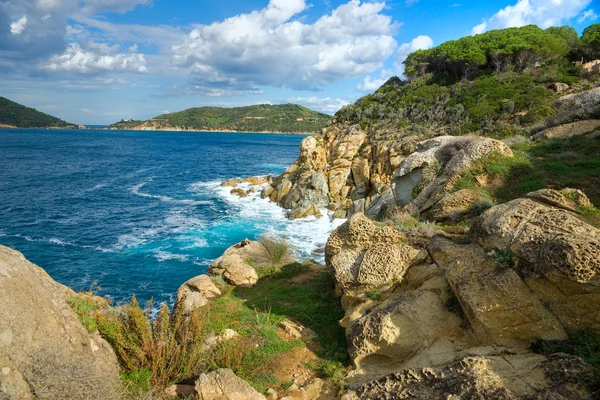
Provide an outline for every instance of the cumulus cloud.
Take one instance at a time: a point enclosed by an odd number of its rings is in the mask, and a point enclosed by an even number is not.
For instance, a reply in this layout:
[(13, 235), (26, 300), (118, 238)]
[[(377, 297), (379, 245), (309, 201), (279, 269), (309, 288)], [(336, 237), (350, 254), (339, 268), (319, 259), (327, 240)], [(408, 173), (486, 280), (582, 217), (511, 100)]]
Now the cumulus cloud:
[(516, 4), (505, 7), (488, 19), (484, 19), (481, 23), (472, 28), (472, 34), (479, 34), (492, 29), (497, 29), (509, 27), (517, 27), (532, 24), (536, 24), (543, 28), (560, 25), (565, 21), (570, 19), (576, 16), (590, 4), (592, 0), (518, 0)]
[(10, 24), (10, 29), (12, 34), (14, 35), (18, 35), (22, 34), (25, 29), (25, 27), (27, 23), (27, 18), (28, 17), (24, 16), (17, 21)]
[(368, 76), (363, 79), (363, 82), (358, 84), (357, 90), (364, 92), (373, 92), (379, 88), (393, 75), (393, 71), (385, 69), (380, 71), (380, 77), (378, 78), (372, 76)]
[(190, 33), (183, 43), (173, 46), (173, 64), (188, 69), (190, 81), (193, 85), (246, 90), (259, 85), (286, 86), (295, 89), (315, 89), (341, 79), (358, 76), (378, 70), (387, 58), (392, 55), (398, 44), (392, 36), (398, 27), (390, 17), (382, 14), (385, 3), (375, 2), (363, 3), (359, 0), (351, 0), (311, 24), (305, 24), (293, 18), (309, 8), (304, 0), (271, 0), (267, 8), (247, 14), (243, 14), (209, 25), (199, 26)]
[(586, 21), (586, 20), (595, 21), (599, 18), (599, 15), (595, 13), (595, 11), (591, 9), (590, 9), (586, 11), (578, 18), (577, 22), (580, 24)]
[(135, 52), (125, 53), (119, 53), (119, 45), (111, 46), (90, 42), (82, 46), (76, 43), (71, 43), (63, 54), (53, 56), (43, 68), (53, 71), (64, 71), (82, 73), (96, 73), (104, 71), (136, 72), (141, 73), (147, 72), (146, 61), (144, 55)]
[(288, 102), (302, 105), (308, 108), (321, 112), (332, 115), (334, 114), (343, 107), (351, 103), (343, 99), (326, 97), (327, 98), (321, 98), (314, 96), (310, 97), (297, 97), (288, 99)]

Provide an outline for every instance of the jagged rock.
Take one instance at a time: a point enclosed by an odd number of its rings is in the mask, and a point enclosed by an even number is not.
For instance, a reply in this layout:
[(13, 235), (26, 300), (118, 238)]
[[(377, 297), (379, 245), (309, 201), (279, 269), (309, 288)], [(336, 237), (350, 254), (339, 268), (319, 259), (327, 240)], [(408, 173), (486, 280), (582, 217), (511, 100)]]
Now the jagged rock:
[(515, 348), (527, 348), (532, 337), (548, 340), (558, 340), (567, 338), (566, 332), (557, 318), (544, 307), (513, 269), (498, 266), (497, 260), (486, 253), (483, 248), (476, 244), (466, 245), (457, 245), (446, 239), (435, 237), (428, 248), (434, 260), (443, 272), (445, 277), (457, 298), (475, 334), (481, 343), (488, 345), (498, 345)]
[(532, 140), (543, 140), (566, 139), (575, 136), (581, 136), (593, 132), (599, 128), (600, 128), (600, 120), (594, 119), (590, 120), (583, 120), (570, 123), (549, 128), (532, 136)]
[(554, 207), (561, 208), (568, 211), (577, 212), (577, 208), (581, 206), (591, 206), (591, 203), (585, 194), (579, 190), (573, 189), (565, 189), (562, 191), (558, 191), (551, 189), (543, 189), (527, 194), (526, 197), (531, 199)]
[[(402, 205), (414, 204), (420, 211), (429, 209), (454, 187), (460, 173), (478, 159), (495, 152), (508, 156), (513, 156), (511, 149), (504, 143), (496, 140), (478, 137), (460, 136), (442, 136), (419, 143), (415, 152), (410, 155), (403, 161), (393, 179), (392, 186), (396, 200)], [(418, 194), (413, 193), (419, 188)]]
[(261, 185), (269, 182), (270, 176), (265, 177), (259, 177), (237, 178), (231, 179), (225, 181), (221, 183), (220, 187), (235, 187), (241, 184), (245, 183), (250, 185), (255, 186)]
[(202, 374), (196, 382), (195, 389), (199, 400), (267, 400), (264, 396), (258, 392), (246, 382), (237, 376), (229, 369), (221, 369), (207, 374)]
[(240, 188), (235, 188), (231, 190), (230, 193), (231, 194), (235, 195), (241, 198), (244, 198), (248, 196), (244, 190)]
[(480, 193), (475, 190), (468, 189), (464, 189), (446, 195), (429, 210), (429, 216), (436, 221), (457, 220), (474, 212), (474, 206), (480, 202), (486, 200)]
[(388, 188), (382, 193), (373, 197), (371, 201), (366, 208), (365, 213), (368, 217), (373, 218), (377, 216), (381, 213), (385, 211), (388, 207), (395, 204), (395, 200), (393, 192), (391, 188)]
[(101, 399), (120, 397), (120, 380), (117, 359), (109, 345), (96, 333), (90, 335), (66, 300), (76, 293), (54, 281), (44, 270), (27, 261), (22, 254), (0, 245), (0, 398), (24, 399), (36, 397), (43, 398), (78, 398)]
[(188, 313), (199, 307), (206, 305), (210, 299), (213, 299), (221, 295), (221, 291), (218, 289), (209, 276), (205, 275), (201, 275), (187, 281), (178, 289), (177, 294), (176, 306), (182, 306), (184, 310)]
[(315, 341), (319, 336), (313, 330), (302, 325), (296, 322), (288, 320), (284, 320), (277, 325), (282, 330), (284, 334), (287, 338), (292, 340), (301, 339), (306, 343), (311, 343)]
[(593, 378), (593, 372), (590, 366), (577, 357), (562, 354), (558, 354), (548, 357), (529, 354), (477, 357), (470, 357), (438, 367), (418, 369), (407, 369), (384, 377), (356, 388), (354, 398), (351, 394), (348, 399), (366, 398), (371, 399), (413, 399), (417, 400), (444, 399), (496, 399), (500, 400), (527, 399), (565, 399), (582, 400), (589, 399), (591, 395), (586, 388), (587, 380)]
[(566, 278), (581, 283), (588, 283), (600, 273), (600, 230), (581, 221), (571, 212), (528, 199), (517, 199), (494, 207), (480, 216), (472, 227), (472, 231), (479, 242), (488, 250), (510, 251), (514, 253), (517, 263), (516, 270), (525, 276), (534, 277), (543, 276), (551, 280), (557, 278)]
[(311, 203), (307, 204), (306, 203), (302, 203), (291, 211), (289, 215), (290, 219), (296, 219), (305, 218), (310, 216), (314, 216), (318, 218), (322, 217), (321, 211), (317, 205)]
[(355, 214), (346, 222), (330, 235), (326, 247), (326, 256), (327, 264), (333, 268), (337, 284), (344, 288), (360, 285), (366, 287), (380, 287), (400, 280), (408, 267), (419, 256), (419, 251), (402, 243), (403, 239), (402, 235), (390, 227), (377, 227), (363, 214)]
[(245, 240), (232, 246), (226, 250), (222, 256), (213, 261), (208, 270), (208, 274), (212, 276), (222, 276), (230, 284), (235, 286), (250, 287), (254, 286), (258, 280), (258, 275), (253, 267), (246, 261), (263, 255), (265, 250), (263, 246), (258, 242), (253, 241)]
[(547, 118), (543, 123), (533, 126), (529, 131), (533, 134), (552, 127), (565, 124), (576, 121), (585, 120), (597, 117), (600, 110), (600, 87), (581, 92), (560, 97), (554, 102), (555, 114), (551, 117)]

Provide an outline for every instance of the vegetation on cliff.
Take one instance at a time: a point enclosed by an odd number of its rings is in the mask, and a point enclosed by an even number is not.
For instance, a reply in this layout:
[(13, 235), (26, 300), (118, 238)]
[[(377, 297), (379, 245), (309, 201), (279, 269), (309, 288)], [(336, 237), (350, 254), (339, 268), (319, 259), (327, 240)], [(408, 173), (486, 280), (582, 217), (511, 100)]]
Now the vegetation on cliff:
[(573, 61), (582, 57), (589, 59), (600, 55), (598, 43), (600, 23), (587, 28), (580, 39), (571, 27), (558, 27), (545, 30), (533, 25), (492, 31), (447, 42), (429, 50), (419, 50), (410, 54), (405, 62), (408, 81), (403, 81), (395, 76), (374, 93), (361, 98), (354, 104), (341, 109), (335, 116), (335, 120), (341, 123), (360, 124), (363, 129), (375, 130), (384, 128), (416, 133), (438, 130), (457, 135), (474, 132), (493, 137), (508, 137), (524, 131), (527, 127), (552, 115), (554, 111), (551, 106), (559, 91), (556, 84), (564, 84), (578, 91), (593, 87), (592, 83), (581, 79), (581, 71), (573, 65)]
[(331, 116), (317, 112), (296, 104), (272, 105), (265, 104), (252, 106), (232, 108), (208, 107), (193, 108), (178, 112), (160, 115), (148, 121), (124, 121), (111, 125), (109, 129), (168, 129), (220, 131), (257, 132), (312, 133), (320, 132), (329, 123)]
[(59, 128), (76, 127), (73, 125), (57, 118), (17, 103), (3, 97), (0, 97), (0, 125), (4, 125), (21, 128)]

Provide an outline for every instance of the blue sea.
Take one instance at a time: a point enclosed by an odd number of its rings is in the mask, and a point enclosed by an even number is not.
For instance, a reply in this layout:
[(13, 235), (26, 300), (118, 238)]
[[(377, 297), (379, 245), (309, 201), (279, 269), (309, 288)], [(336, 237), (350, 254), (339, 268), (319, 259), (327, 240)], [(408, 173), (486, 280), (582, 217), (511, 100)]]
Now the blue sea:
[(286, 237), (298, 258), (320, 258), (315, 251), (323, 247), (328, 235), (340, 222), (326, 218), (289, 221), (282, 209), (255, 194), (243, 199), (230, 194), (230, 189), (219, 187), (223, 179), (281, 173), (299, 156), (299, 145), (304, 136), (230, 133), (107, 131), (0, 130), (0, 244), (19, 250), (31, 261), (42, 267), (56, 280), (77, 290), (87, 290), (94, 282), (102, 288), (100, 294), (108, 297), (118, 304), (129, 300), (134, 293), (140, 301), (154, 300), (155, 304), (173, 301), (176, 290), (183, 282), (206, 271), (208, 265), (229, 246), (245, 238), (255, 239), (266, 233)]

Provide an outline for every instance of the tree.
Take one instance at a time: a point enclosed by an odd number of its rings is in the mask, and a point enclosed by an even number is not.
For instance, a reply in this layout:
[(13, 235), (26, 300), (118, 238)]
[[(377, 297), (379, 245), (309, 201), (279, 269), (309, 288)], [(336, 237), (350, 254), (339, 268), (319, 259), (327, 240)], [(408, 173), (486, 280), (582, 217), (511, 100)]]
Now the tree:
[(576, 30), (572, 27), (568, 26), (564, 26), (556, 27), (552, 26), (545, 31), (551, 34), (563, 38), (567, 43), (570, 49), (574, 49), (579, 45), (580, 41), (579, 36)]
[(586, 56), (592, 58), (600, 58), (600, 23), (591, 25), (584, 30), (581, 38)]

